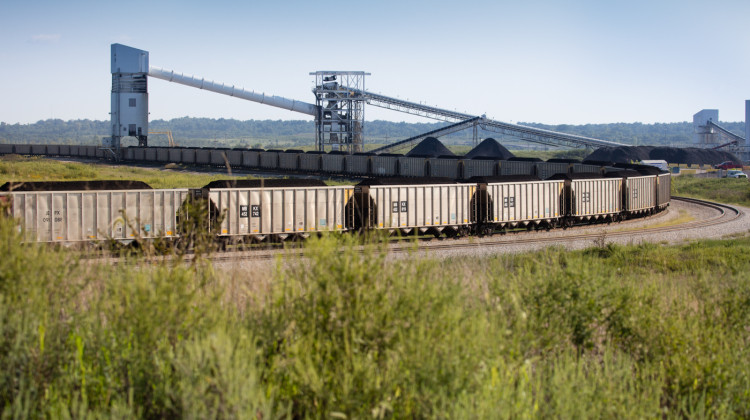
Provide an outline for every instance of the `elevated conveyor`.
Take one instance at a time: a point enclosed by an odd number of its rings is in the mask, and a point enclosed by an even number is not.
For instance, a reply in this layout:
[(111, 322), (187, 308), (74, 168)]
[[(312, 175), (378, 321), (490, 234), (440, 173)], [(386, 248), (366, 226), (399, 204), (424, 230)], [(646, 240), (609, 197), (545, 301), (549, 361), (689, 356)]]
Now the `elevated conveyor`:
[(425, 133), (378, 148), (370, 151), (374, 153), (380, 153), (394, 151), (411, 146), (413, 146), (420, 141), (430, 136), (437, 137), (449, 134), (466, 129), (475, 125), (481, 120), (481, 117), (476, 117), (453, 124)]
[(745, 138), (742, 137), (733, 133), (717, 124), (712, 121), (708, 121), (706, 125), (711, 128), (712, 128), (723, 135), (735, 142), (741, 143), (745, 144)]
[(623, 146), (624, 144), (615, 142), (575, 135), (562, 133), (498, 121), (489, 119), (484, 116), (478, 116), (438, 108), (386, 96), (352, 88), (348, 88), (352, 94), (365, 97), (368, 104), (397, 111), (434, 119), (451, 122), (473, 120), (475, 124), (485, 130), (515, 137), (525, 141), (554, 146), (562, 146), (582, 148), (609, 147)]
[(148, 76), (168, 81), (214, 92), (280, 108), (317, 117), (318, 115), (318, 108), (316, 105), (300, 101), (285, 98), (277, 96), (270, 96), (252, 91), (245, 90), (244, 88), (204, 79), (155, 67), (149, 67), (148, 72)]

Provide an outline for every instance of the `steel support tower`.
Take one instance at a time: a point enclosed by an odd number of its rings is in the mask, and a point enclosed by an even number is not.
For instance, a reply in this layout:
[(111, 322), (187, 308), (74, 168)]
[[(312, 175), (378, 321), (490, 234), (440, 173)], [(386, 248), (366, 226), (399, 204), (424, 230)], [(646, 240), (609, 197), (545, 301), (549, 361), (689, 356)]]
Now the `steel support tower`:
[(316, 78), (314, 92), (319, 114), (315, 116), (316, 122), (316, 146), (319, 151), (332, 150), (346, 151), (350, 153), (361, 152), (363, 148), (364, 108), (366, 99), (361, 93), (365, 88), (365, 76), (371, 74), (360, 71), (318, 71), (309, 73)]

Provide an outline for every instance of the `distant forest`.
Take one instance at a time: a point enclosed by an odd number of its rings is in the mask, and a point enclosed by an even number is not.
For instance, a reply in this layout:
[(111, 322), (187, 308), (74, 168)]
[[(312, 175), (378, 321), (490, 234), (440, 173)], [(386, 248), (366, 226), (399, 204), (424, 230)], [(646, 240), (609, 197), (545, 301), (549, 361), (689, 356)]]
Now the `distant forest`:
[[(179, 145), (190, 146), (266, 147), (302, 147), (314, 145), (314, 125), (313, 121), (293, 120), (247, 120), (196, 118), (185, 117), (169, 120), (154, 120), (149, 123), (149, 130), (153, 132), (170, 130)], [(552, 125), (519, 122), (519, 124), (549, 130), (635, 145), (659, 145), (682, 146), (690, 145), (693, 140), (692, 122), (644, 124), (640, 123), (624, 123), (569, 125)], [(109, 121), (50, 119), (31, 124), (14, 124), (0, 123), (0, 143), (35, 143), (100, 144), (102, 138), (109, 134)], [(442, 122), (428, 123), (411, 123), (376, 120), (365, 123), (366, 144), (385, 144), (433, 130), (447, 124)], [(472, 129), (440, 138), (446, 144), (467, 145), (472, 143)], [(479, 130), (480, 138), (493, 137), (507, 146), (525, 147), (530, 144), (513, 138)], [(744, 122), (721, 122), (724, 128), (744, 137)], [(154, 145), (167, 144), (166, 136), (150, 135), (149, 144)], [(136, 143), (134, 139), (125, 138), (124, 144)]]

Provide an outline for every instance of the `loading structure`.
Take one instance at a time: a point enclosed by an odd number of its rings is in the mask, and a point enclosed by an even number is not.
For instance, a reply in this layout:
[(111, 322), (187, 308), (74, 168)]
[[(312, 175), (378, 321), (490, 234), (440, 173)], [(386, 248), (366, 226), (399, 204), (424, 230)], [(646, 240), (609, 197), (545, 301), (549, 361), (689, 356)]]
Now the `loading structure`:
[(104, 148), (112, 151), (119, 160), (120, 139), (129, 136), (137, 138), (139, 146), (147, 146), (148, 126), (148, 99), (147, 78), (149, 66), (149, 52), (114, 43), (111, 47), (111, 68), (112, 78), (111, 101), (111, 137), (103, 141)]
[(745, 105), (746, 116), (745, 123), (745, 137), (738, 135), (719, 125), (719, 111), (716, 109), (704, 109), (693, 115), (694, 137), (694, 142), (697, 147), (711, 148), (716, 149), (725, 148), (736, 155), (746, 163), (750, 163), (750, 124), (747, 119), (750, 119), (750, 100), (746, 100)]
[(323, 151), (327, 149), (347, 151), (351, 153), (363, 151), (364, 107), (366, 99), (360, 92), (364, 92), (365, 82), (365, 77), (371, 74), (360, 71), (318, 71), (309, 73), (315, 78), (315, 87), (313, 91), (319, 112), (316, 116), (316, 145), (318, 150)]
[(235, 85), (226, 84), (149, 65), (149, 52), (119, 44), (111, 44), (112, 67), (111, 136), (103, 142), (104, 148), (112, 151), (116, 159), (120, 159), (120, 146), (122, 137), (131, 136), (137, 138), (139, 146), (148, 146), (148, 84), (147, 76), (289, 110), (314, 117), (316, 129), (316, 145), (319, 151), (339, 150), (351, 153), (362, 151), (364, 140), (364, 103), (384, 108), (443, 121), (450, 122), (449, 126), (379, 149), (386, 152), (391, 146), (400, 147), (430, 135), (437, 136), (473, 127), (475, 140), (478, 127), (526, 141), (555, 146), (583, 147), (620, 146), (620, 143), (545, 130), (488, 119), (485, 115), (477, 116), (424, 105), (366, 91), (364, 78), (370, 74), (359, 71), (318, 71), (309, 74), (315, 77), (315, 104), (251, 91)]

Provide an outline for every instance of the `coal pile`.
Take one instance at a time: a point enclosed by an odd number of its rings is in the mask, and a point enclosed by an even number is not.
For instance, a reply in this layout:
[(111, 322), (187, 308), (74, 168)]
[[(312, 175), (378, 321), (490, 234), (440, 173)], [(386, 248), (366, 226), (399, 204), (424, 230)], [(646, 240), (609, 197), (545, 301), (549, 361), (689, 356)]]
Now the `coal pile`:
[(498, 175), (494, 176), (475, 176), (461, 182), (472, 183), (510, 183), (519, 182), (538, 181), (542, 180), (539, 177), (531, 175)]
[(440, 156), (456, 156), (437, 139), (433, 137), (427, 137), (410, 151), (406, 156), (415, 157), (427, 157), (432, 158)]
[(75, 191), (118, 190), (139, 190), (152, 189), (152, 187), (142, 181), (120, 180), (94, 180), (90, 181), (52, 181), (30, 182), (8, 182), (0, 186), (0, 191), (21, 191), (25, 192), (36, 191)]
[(727, 161), (742, 162), (735, 155), (729, 152), (719, 150), (696, 148), (685, 148), (681, 149), (677, 148), (657, 147), (652, 150), (651, 155), (651, 159), (656, 159), (665, 160), (669, 163), (675, 163), (706, 164), (715, 165)]
[(603, 147), (596, 150), (584, 159), (584, 161), (593, 161), (614, 162), (627, 163), (633, 161), (647, 160), (650, 159), (650, 153), (653, 147), (649, 146), (620, 146), (616, 147)]
[(468, 159), (483, 158), (506, 160), (515, 156), (493, 138), (487, 138), (465, 155), (464, 157)]
[(625, 163), (644, 160), (664, 160), (669, 163), (678, 164), (692, 164), (701, 165), (705, 164), (714, 165), (730, 160), (732, 161), (741, 162), (736, 156), (729, 152), (711, 149), (695, 148), (656, 147), (652, 146), (620, 146), (615, 148), (607, 147), (599, 148), (587, 157), (584, 161), (599, 161), (606, 162)]
[(369, 178), (362, 181), (356, 185), (361, 186), (397, 185), (408, 185), (439, 184), (454, 184), (457, 182), (451, 178), (441, 177), (388, 177), (384, 178)]
[(282, 188), (305, 187), (321, 187), (326, 185), (323, 181), (315, 179), (279, 179), (274, 178), (270, 179), (243, 179), (221, 180), (212, 181), (203, 187), (204, 189), (225, 188)]
[(572, 174), (564, 173), (557, 173), (547, 178), (546, 180), (566, 180), (589, 179), (598, 179), (603, 178), (603, 175), (596, 173), (570, 173)]

